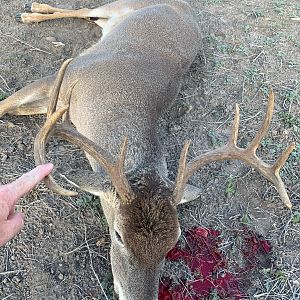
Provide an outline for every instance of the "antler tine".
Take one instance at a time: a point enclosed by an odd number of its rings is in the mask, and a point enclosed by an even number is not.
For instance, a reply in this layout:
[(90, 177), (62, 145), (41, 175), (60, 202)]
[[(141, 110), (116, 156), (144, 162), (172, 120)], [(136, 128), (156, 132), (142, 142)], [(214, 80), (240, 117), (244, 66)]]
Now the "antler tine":
[(295, 148), (296, 144), (292, 143), (286, 148), (278, 158), (274, 164), (271, 168), (274, 173), (274, 175), (276, 179), (277, 184), (274, 183), (276, 182), (273, 182), (283, 202), (288, 208), (289, 208), (293, 207), (290, 201), (284, 184), (279, 174), (280, 170), (288, 158), (289, 156)]
[(58, 73), (56, 78), (52, 89), (49, 98), (49, 104), (47, 110), (47, 120), (56, 110), (57, 103), (59, 96), (60, 88), (63, 80), (66, 69), (70, 63), (73, 59), (74, 58), (70, 58), (63, 62), (63, 63)]
[(238, 133), (240, 120), (239, 106), (240, 105), (236, 104), (235, 109), (234, 123), (233, 124), (231, 133), (231, 137), (229, 143), (234, 146), (238, 145), (237, 144)]
[(130, 204), (134, 197), (133, 193), (126, 178), (124, 171), (124, 164), (126, 151), (127, 141), (127, 137), (125, 140), (121, 148), (119, 161), (115, 164), (112, 163), (113, 159), (110, 154), (105, 151), (100, 147), (90, 140), (81, 134), (76, 130), (68, 126), (60, 125), (55, 128), (53, 135), (57, 136), (70, 142), (71, 143), (76, 145), (89, 154), (103, 167), (110, 177), (122, 201), (126, 204)]
[(115, 167), (113, 168), (115, 175), (113, 176), (115, 181), (117, 181), (114, 186), (118, 187), (116, 186), (122, 187), (122, 190), (117, 192), (122, 195), (124, 196), (120, 198), (125, 200), (125, 204), (129, 204), (133, 199), (134, 195), (125, 176), (125, 172), (124, 168), (125, 164), (125, 160), (127, 152), (128, 146), (128, 139), (126, 136), (120, 148), (119, 160), (118, 161)]
[[(115, 168), (114, 167), (116, 174), (113, 176), (119, 181), (118, 185), (116, 182), (116, 186), (121, 186), (125, 187), (121, 194), (127, 194), (122, 196), (125, 199), (127, 199), (126, 203), (128, 204), (131, 200), (132, 198), (133, 192), (132, 192), (128, 182), (124, 175), (125, 173), (124, 167), (125, 165), (125, 160), (127, 152), (128, 146), (128, 139), (126, 136), (120, 148), (120, 152), (118, 161)], [(130, 194), (128, 194), (128, 191), (130, 191)], [(130, 199), (130, 201), (127, 200)]]
[(285, 151), (283, 151), (281, 155), (278, 158), (274, 164), (273, 167), (274, 172), (279, 174), (280, 169), (281, 169), (288, 158), (289, 156), (295, 148), (296, 146), (296, 144), (294, 142), (288, 146)]
[(269, 93), (269, 98), (267, 107), (267, 111), (263, 122), (261, 128), (258, 132), (255, 137), (252, 141), (248, 147), (248, 150), (254, 154), (259, 146), (261, 141), (266, 135), (268, 131), (271, 121), (274, 109), (275, 98), (274, 95), (272, 88)]
[(183, 148), (181, 152), (176, 180), (175, 187), (173, 192), (174, 198), (174, 206), (176, 206), (180, 201), (183, 195), (184, 190), (184, 186), (185, 186), (188, 179), (186, 175), (187, 175), (186, 168), (188, 151), (191, 143), (191, 140), (187, 140), (189, 141), (186, 141)]
[[(293, 207), (290, 201), (284, 184), (279, 174), (281, 168), (295, 147), (295, 143), (292, 143), (279, 157), (276, 162), (272, 165), (267, 164), (257, 157), (256, 151), (262, 139), (266, 134), (269, 127), (274, 107), (274, 95), (271, 90), (269, 97), (267, 112), (261, 128), (253, 140), (248, 147), (244, 149), (240, 148), (236, 145), (239, 125), (239, 109), (236, 105), (236, 112), (231, 134), (228, 144), (199, 156), (194, 159), (190, 162), (186, 164), (184, 159), (184, 163), (180, 162), (178, 170), (178, 174), (173, 196), (175, 204), (180, 203), (187, 180), (193, 175), (193, 173), (203, 166), (212, 162), (230, 159), (235, 159), (242, 160), (256, 169), (264, 176), (273, 183), (277, 190), (283, 203), (289, 208)], [(186, 147), (182, 151), (182, 155), (186, 157)]]

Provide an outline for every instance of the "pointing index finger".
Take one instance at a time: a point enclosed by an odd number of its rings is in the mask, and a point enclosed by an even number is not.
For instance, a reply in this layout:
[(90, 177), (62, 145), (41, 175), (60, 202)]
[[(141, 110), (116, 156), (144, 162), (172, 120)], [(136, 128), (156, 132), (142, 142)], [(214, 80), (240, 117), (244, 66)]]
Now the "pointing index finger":
[(12, 183), (6, 185), (5, 191), (7, 196), (7, 200), (12, 206), (15, 205), (19, 198), (23, 196), (27, 193), (32, 189), (48, 175), (50, 174), (53, 169), (53, 164), (50, 163), (48, 164), (38, 166), (34, 169), (27, 173), (23, 175)]

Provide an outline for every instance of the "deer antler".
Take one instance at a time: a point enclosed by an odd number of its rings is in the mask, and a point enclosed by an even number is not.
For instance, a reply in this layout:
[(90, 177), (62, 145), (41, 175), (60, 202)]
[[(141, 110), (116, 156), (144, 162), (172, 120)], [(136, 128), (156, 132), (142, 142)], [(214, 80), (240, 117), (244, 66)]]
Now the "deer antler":
[[(34, 146), (34, 156), (36, 165), (38, 165), (46, 163), (46, 158), (45, 145), (49, 137), (52, 133), (47, 129), (53, 127), (58, 120), (68, 108), (68, 106), (64, 106), (57, 112), (55, 112), (57, 104), (60, 89), (66, 69), (72, 59), (69, 59), (64, 62), (59, 71), (50, 94), (48, 107), (47, 112), (47, 120), (43, 127), (40, 130), (35, 139)], [(45, 177), (44, 182), (47, 187), (57, 193), (62, 195), (71, 196), (77, 195), (77, 192), (67, 190), (58, 185), (54, 179), (50, 174), (49, 176)], [(51, 120), (48, 119), (52, 116)]]
[[(60, 70), (56, 79), (51, 95), (47, 113), (47, 120), (36, 137), (34, 145), (34, 152), (35, 160), (37, 165), (42, 164), (46, 162), (46, 157), (45, 146), (50, 136), (54, 135), (66, 140), (78, 146), (92, 156), (100, 164), (110, 177), (122, 201), (126, 204), (130, 203), (134, 199), (134, 195), (125, 176), (124, 167), (128, 142), (126, 137), (121, 147), (119, 158), (116, 164), (113, 163), (113, 157), (108, 153), (70, 126), (68, 119), (64, 119), (62, 125), (56, 125), (57, 121), (68, 111), (71, 94), (74, 84), (69, 89), (66, 96), (67, 100), (67, 104), (56, 111), (56, 109), (60, 88), (66, 68), (71, 60), (65, 61)], [(52, 176), (47, 176), (44, 183), (52, 190), (60, 194), (72, 196), (78, 194), (76, 193), (65, 189), (58, 185)]]
[(256, 169), (264, 176), (273, 183), (277, 190), (283, 203), (290, 209), (292, 206), (283, 182), (279, 174), (280, 170), (295, 147), (295, 143), (293, 143), (282, 153), (274, 164), (270, 165), (264, 162), (256, 156), (256, 151), (261, 141), (267, 133), (271, 120), (274, 108), (274, 96), (273, 91), (270, 91), (267, 112), (261, 128), (247, 148), (244, 149), (237, 146), (237, 141), (239, 125), (239, 107), (237, 104), (236, 107), (235, 116), (230, 139), (226, 145), (199, 156), (187, 164), (187, 157), (190, 141), (186, 142), (181, 153), (174, 192), (174, 204), (176, 205), (181, 201), (186, 183), (193, 173), (203, 166), (212, 162), (221, 160), (234, 159), (242, 160)]

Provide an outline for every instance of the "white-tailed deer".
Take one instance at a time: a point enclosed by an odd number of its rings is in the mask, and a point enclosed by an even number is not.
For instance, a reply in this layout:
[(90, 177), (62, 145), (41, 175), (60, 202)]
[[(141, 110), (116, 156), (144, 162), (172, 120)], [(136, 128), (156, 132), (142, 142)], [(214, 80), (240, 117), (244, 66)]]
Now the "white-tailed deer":
[[(47, 120), (37, 136), (35, 143), (35, 158), (37, 165), (46, 162), (45, 144), (52, 134), (77, 145), (85, 151), (93, 170), (65, 176), (75, 186), (99, 196), (109, 225), (111, 240), (111, 259), (115, 290), (121, 300), (148, 300), (157, 299), (160, 270), (166, 253), (177, 243), (180, 231), (176, 209), (178, 204), (198, 198), (199, 189), (187, 185), (188, 178), (202, 166), (214, 161), (229, 159), (240, 159), (251, 165), (274, 184), (286, 206), (292, 207), (285, 188), (278, 172), (295, 146), (289, 146), (271, 167), (256, 156), (256, 151), (269, 126), (274, 106), (274, 95), (270, 93), (267, 113), (261, 129), (254, 139), (245, 150), (236, 146), (239, 123), (239, 112), (237, 106), (231, 137), (227, 145), (200, 156), (187, 163), (188, 141), (184, 146), (180, 158), (176, 183), (169, 180), (165, 161), (156, 134), (157, 121), (164, 110), (170, 106), (178, 94), (182, 77), (193, 61), (201, 43), (199, 26), (191, 8), (186, 2), (179, 0), (121, 0), (93, 9), (67, 10), (55, 8), (44, 4), (33, 3), (29, 8), (32, 13), (20, 14), (19, 19), (25, 23), (70, 17), (90, 19), (103, 28), (103, 36), (98, 43), (73, 60), (66, 61), (57, 75), (49, 76), (22, 89), (0, 103), (0, 117), (6, 113), (21, 115), (47, 113)], [(50, 175), (45, 182), (49, 188), (63, 195), (72, 195), (76, 193), (61, 188)], [(61, 117), (63, 121), (59, 126), (57, 122)]]

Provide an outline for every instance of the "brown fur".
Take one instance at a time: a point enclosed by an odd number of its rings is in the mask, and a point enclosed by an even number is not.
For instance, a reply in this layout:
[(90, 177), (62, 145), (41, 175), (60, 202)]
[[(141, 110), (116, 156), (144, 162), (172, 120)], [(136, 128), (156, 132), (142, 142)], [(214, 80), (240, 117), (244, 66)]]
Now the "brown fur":
[(157, 264), (175, 244), (178, 238), (178, 234), (179, 224), (176, 210), (171, 203), (172, 197), (171, 191), (162, 183), (155, 180), (155, 176), (151, 175), (143, 176), (138, 183), (137, 196), (135, 200), (129, 205), (121, 205), (118, 211), (122, 228), (124, 243), (131, 253), (144, 265)]

